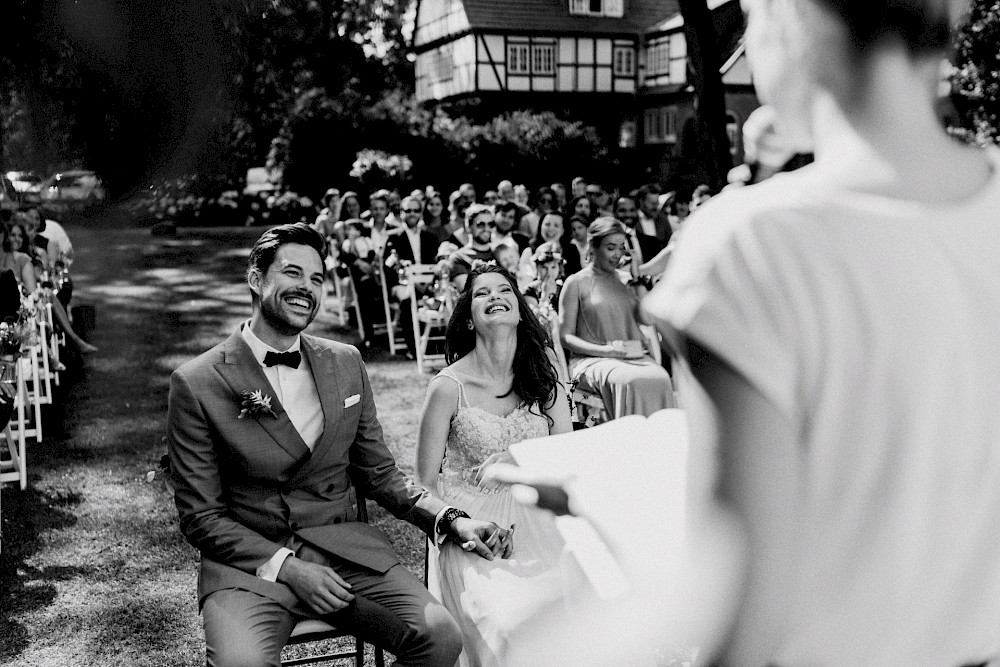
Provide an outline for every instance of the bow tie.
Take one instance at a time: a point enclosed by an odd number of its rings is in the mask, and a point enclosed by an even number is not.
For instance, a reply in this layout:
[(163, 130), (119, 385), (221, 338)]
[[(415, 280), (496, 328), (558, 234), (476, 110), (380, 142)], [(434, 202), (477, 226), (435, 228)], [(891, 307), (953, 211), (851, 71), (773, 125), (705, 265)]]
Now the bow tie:
[(297, 369), (301, 361), (301, 355), (299, 351), (292, 351), (280, 353), (269, 351), (265, 354), (264, 363), (267, 367), (272, 367), (279, 364), (288, 366)]

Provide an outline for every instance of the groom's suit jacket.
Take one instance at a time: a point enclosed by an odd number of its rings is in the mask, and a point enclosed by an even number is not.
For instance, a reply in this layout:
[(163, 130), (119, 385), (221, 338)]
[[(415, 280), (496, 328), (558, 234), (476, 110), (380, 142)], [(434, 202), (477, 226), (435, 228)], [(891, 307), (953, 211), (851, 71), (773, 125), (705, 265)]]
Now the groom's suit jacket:
[[(324, 430), (311, 453), (299, 435), (239, 330), (226, 341), (177, 369), (171, 376), (168, 421), (168, 447), (181, 530), (188, 541), (200, 551), (199, 602), (217, 589), (238, 588), (262, 594), (293, 610), (302, 611), (302, 604), (287, 585), (258, 578), (255, 571), (283, 547), (305, 542), (329, 554), (377, 572), (385, 572), (399, 561), (387, 537), (375, 527), (356, 521), (356, 491), (432, 535), (436, 515), (445, 505), (402, 475), (384, 442), (367, 373), (356, 348), (303, 334), (300, 348), (311, 369), (324, 415)], [(271, 397), (274, 416), (239, 417), (243, 392), (258, 390)]]

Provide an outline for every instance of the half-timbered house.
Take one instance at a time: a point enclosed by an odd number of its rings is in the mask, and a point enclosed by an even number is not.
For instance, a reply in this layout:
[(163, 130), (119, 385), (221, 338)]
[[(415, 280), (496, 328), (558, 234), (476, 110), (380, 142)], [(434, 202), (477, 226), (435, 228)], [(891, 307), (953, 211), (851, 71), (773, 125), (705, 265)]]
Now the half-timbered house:
[[(472, 99), (479, 100), (478, 112), (492, 115), (519, 108), (548, 109), (597, 127), (605, 141), (627, 149), (636, 148), (636, 158), (663, 177), (681, 164), (683, 128), (694, 112), (684, 27), (676, 0), (418, 0), (412, 45), (415, 56), (416, 97), (420, 103), (456, 103)], [(739, 42), (742, 21), (737, 0), (710, 0), (726, 59), (723, 71), (736, 139), (741, 121), (756, 105)], [(737, 158), (742, 156), (738, 138), (734, 143)]]

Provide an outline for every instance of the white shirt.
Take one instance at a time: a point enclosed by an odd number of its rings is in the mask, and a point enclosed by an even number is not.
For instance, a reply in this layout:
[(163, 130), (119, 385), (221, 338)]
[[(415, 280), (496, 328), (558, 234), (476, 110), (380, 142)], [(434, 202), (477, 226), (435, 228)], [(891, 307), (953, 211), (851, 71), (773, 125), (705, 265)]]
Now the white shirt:
[(645, 262), (639, 241), (635, 229), (626, 225), (623, 225), (631, 247), (631, 254), (635, 256), (640, 264)]
[[(752, 563), (725, 664), (933, 666), (983, 662), (1000, 651), (1000, 332), (1000, 150), (989, 149), (995, 172), (990, 184), (963, 203), (930, 205), (838, 189), (807, 168), (714, 198), (689, 219), (661, 286), (644, 304), (653, 314), (720, 357), (771, 402), (798, 435), (793, 449), (780, 449), (767, 443), (730, 453), (735, 505), (748, 522)], [(777, 518), (765, 508), (788, 507)]]
[(656, 237), (657, 232), (656, 227), (655, 220), (649, 217), (641, 211), (639, 213), (639, 224), (644, 235)]
[(420, 230), (419, 226), (413, 229), (408, 226), (404, 225), (403, 228), (411, 246), (415, 264), (421, 263), (421, 247)]
[[(315, 383), (306, 356), (302, 354), (300, 366), (296, 369), (280, 364), (270, 367), (264, 366), (264, 359), (268, 351), (283, 352), (264, 343), (252, 332), (249, 321), (244, 324), (241, 332), (253, 355), (261, 366), (280, 402), (298, 432), (311, 452), (323, 431), (324, 417)], [(282, 547), (266, 562), (257, 568), (255, 575), (267, 581), (274, 582), (286, 558), (295, 554), (290, 548)], [(435, 534), (439, 545), (446, 536), (437, 535), (436, 527), (444, 513), (450, 507), (444, 507), (437, 515), (435, 521)], [(301, 351), (301, 337), (296, 337), (295, 342), (284, 352)]]
[(50, 261), (55, 262), (59, 257), (60, 253), (65, 253), (67, 257), (67, 267), (71, 263), (72, 259), (73, 246), (67, 234), (61, 224), (53, 220), (45, 219), (45, 230), (39, 234), (47, 239), (49, 243), (47, 251)]
[(377, 255), (382, 256), (386, 242), (390, 233), (395, 229), (386, 223), (381, 230), (377, 229), (374, 225), (370, 226), (370, 239), (375, 249)]
[[(262, 341), (252, 332), (249, 321), (242, 328), (242, 336), (267, 378), (278, 400), (287, 413), (288, 417), (311, 452), (323, 432), (324, 416), (315, 383), (306, 356), (302, 355), (300, 364), (296, 369), (280, 364), (269, 367), (264, 365), (264, 359), (268, 351), (281, 352)], [(295, 552), (282, 546), (266, 563), (257, 568), (256, 575), (265, 580), (274, 582), (286, 558)], [(301, 338), (297, 336), (294, 342), (285, 352), (301, 351)]]

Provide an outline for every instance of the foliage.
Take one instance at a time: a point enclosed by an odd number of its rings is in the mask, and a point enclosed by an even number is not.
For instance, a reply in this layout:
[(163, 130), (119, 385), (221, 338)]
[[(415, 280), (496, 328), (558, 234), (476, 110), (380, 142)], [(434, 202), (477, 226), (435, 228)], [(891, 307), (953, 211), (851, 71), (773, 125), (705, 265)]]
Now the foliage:
[(413, 163), (408, 156), (392, 154), (379, 150), (364, 149), (359, 152), (350, 172), (350, 176), (363, 182), (369, 190), (393, 185), (404, 180), (413, 167)]
[[(314, 110), (333, 122), (336, 133), (352, 131), (351, 114), (381, 98), (385, 91), (408, 86), (410, 66), (405, 57), (400, 25), (409, 0), (186, 0), (151, 4), (141, 0), (95, 0), (83, 4), (70, 0), (13, 0), (3, 13), (7, 37), (0, 41), (0, 116), (5, 166), (46, 171), (79, 164), (97, 170), (114, 194), (125, 194), (160, 178), (196, 173), (219, 189), (236, 184), (250, 166), (261, 166), (272, 150), (280, 160), (282, 144)], [(312, 104), (320, 90), (339, 113)], [(348, 150), (348, 166), (356, 150)]]
[(954, 104), (959, 115), (960, 127), (953, 128), (953, 132), (971, 142), (981, 145), (1000, 142), (1000, 49), (1000, 0), (974, 0), (967, 16), (959, 29), (953, 63), (955, 67), (951, 77)]

